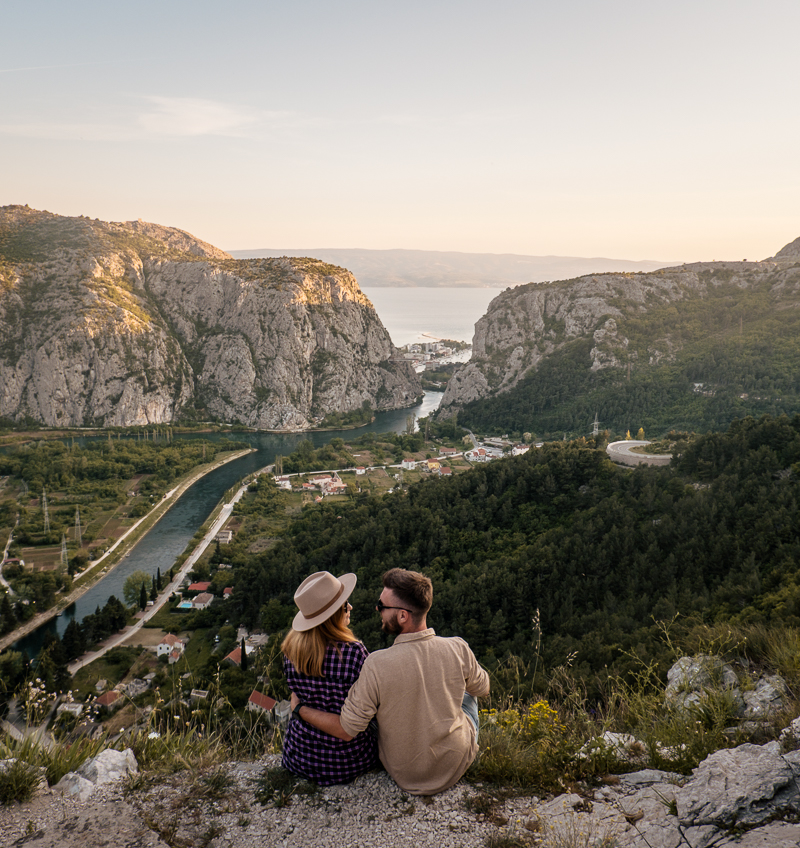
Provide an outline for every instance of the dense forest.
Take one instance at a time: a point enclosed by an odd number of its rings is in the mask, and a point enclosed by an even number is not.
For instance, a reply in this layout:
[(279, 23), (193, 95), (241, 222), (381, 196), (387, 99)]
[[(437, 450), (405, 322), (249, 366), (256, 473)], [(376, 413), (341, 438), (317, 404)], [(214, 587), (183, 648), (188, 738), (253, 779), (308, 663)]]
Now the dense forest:
[[(768, 280), (749, 289), (719, 282), (707, 299), (694, 296), (616, 318), (617, 333), (629, 343), (615, 353), (619, 365), (592, 371), (591, 352), (595, 342), (591, 335), (565, 341), (510, 391), (464, 405), (457, 420), (461, 425), (480, 432), (532, 432), (545, 439), (589, 434), (594, 416), (615, 435), (643, 427), (647, 434), (660, 435), (673, 428), (702, 432), (725, 429), (734, 418), (800, 413), (800, 349), (795, 342), (800, 332), (800, 313), (791, 302), (780, 301)], [(715, 282), (724, 272), (715, 271)]]
[[(429, 622), (440, 634), (465, 636), (482, 661), (495, 668), (511, 655), (552, 669), (576, 651), (575, 666), (588, 679), (609, 667), (624, 670), (638, 657), (645, 660), (662, 657), (660, 621), (723, 622), (800, 624), (800, 418), (768, 417), (735, 421), (726, 433), (698, 437), (670, 467), (619, 469), (590, 440), (556, 443), (446, 479), (429, 480), (383, 498), (308, 507), (273, 548), (258, 554), (237, 555), (234, 602), (243, 623), (272, 631), (287, 626), (294, 612), (292, 593), (309, 572), (358, 573), (359, 583), (353, 597), (355, 630), (372, 650), (385, 644), (374, 610), (383, 572), (394, 565), (424, 571), (434, 581), (435, 599)], [(541, 620), (541, 646), (533, 619)]]

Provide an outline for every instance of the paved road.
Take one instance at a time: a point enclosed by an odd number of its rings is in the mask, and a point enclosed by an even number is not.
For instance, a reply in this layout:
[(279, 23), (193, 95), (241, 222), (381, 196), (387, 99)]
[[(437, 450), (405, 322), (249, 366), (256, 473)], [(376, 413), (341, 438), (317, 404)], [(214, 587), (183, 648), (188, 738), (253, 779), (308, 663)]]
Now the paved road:
[(610, 443), (607, 447), (607, 452), (612, 461), (622, 464), (632, 466), (641, 464), (654, 465), (669, 465), (672, 455), (657, 454), (635, 453), (631, 452), (631, 448), (650, 444), (650, 441), (644, 440), (625, 440)]
[(35, 616), (13, 631), (0, 638), (0, 650), (4, 649), (14, 642), (31, 632), (56, 615), (90, 589), (93, 585), (104, 577), (107, 570), (99, 567), (106, 558), (131, 536), (141, 523), (156, 515), (155, 524), (170, 508), (173, 500), (177, 500), (187, 489), (205, 475), (227, 463), (246, 455), (255, 449), (251, 448), (230, 455), (186, 479), (165, 494), (152, 510), (133, 525), (101, 556), (97, 560), (93, 560), (89, 568), (90, 579), (64, 597), (60, 597), (55, 606)]
[(172, 582), (167, 585), (158, 596), (152, 607), (147, 607), (142, 616), (137, 622), (111, 637), (97, 650), (84, 655), (68, 667), (69, 672), (72, 676), (81, 668), (97, 659), (113, 648), (129, 641), (160, 609), (168, 600), (171, 593), (177, 590), (188, 573), (231, 515), (235, 504), (239, 501), (245, 492), (248, 484), (243, 484), (229, 503), (224, 504), (219, 514), (195, 549), (175, 576)]

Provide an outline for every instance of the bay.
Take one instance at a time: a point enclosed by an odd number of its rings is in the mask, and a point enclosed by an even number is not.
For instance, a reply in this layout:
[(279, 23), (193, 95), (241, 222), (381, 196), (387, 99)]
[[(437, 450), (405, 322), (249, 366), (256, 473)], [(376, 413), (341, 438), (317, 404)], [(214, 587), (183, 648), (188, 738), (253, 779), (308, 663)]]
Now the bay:
[(395, 346), (400, 347), (408, 344), (439, 339), (449, 339), (471, 343), (474, 335), (474, 325), (485, 313), (489, 304), (502, 291), (496, 288), (443, 287), (427, 288), (361, 286), (362, 290), (372, 303)]

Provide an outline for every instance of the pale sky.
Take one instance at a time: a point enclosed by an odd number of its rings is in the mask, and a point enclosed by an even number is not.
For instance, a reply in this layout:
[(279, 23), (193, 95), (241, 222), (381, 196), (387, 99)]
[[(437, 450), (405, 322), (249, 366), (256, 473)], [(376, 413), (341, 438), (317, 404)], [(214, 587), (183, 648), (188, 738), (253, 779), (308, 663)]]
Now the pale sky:
[(345, 0), (139, 0), (135, 3), (76, 0), (6, 0), (0, 9), (3, 44), (0, 68), (0, 205), (19, 203), (61, 214), (113, 220), (142, 219), (183, 229), (224, 249), (335, 247), (384, 249), (395, 248), (665, 260), (760, 259), (800, 236), (800, 4), (795, 0), (496, 0), (488, 2)]

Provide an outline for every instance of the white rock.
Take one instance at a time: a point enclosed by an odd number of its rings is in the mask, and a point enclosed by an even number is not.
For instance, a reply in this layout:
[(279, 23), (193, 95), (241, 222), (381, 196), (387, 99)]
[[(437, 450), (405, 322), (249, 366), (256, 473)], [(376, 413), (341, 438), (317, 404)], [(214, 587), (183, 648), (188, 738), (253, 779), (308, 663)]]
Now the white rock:
[(87, 800), (95, 790), (95, 783), (75, 772), (69, 772), (53, 787), (53, 791), (62, 795), (82, 801)]
[(96, 757), (85, 762), (78, 770), (78, 774), (97, 785), (121, 779), (130, 773), (136, 773), (139, 768), (132, 750), (118, 751), (111, 749), (106, 749)]

